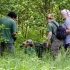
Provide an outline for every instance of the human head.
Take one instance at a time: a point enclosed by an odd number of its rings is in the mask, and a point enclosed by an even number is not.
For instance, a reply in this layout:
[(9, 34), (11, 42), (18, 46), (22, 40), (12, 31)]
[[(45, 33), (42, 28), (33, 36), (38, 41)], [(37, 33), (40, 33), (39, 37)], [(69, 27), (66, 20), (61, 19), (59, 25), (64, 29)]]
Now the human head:
[(69, 17), (70, 17), (70, 11), (67, 9), (63, 9), (61, 12), (63, 20), (64, 19), (65, 19)]
[(16, 12), (10, 12), (9, 11), (8, 16), (15, 19), (17, 16), (15, 13)]
[(54, 19), (54, 15), (55, 14), (52, 13), (48, 14), (46, 18), (48, 22), (50, 22)]

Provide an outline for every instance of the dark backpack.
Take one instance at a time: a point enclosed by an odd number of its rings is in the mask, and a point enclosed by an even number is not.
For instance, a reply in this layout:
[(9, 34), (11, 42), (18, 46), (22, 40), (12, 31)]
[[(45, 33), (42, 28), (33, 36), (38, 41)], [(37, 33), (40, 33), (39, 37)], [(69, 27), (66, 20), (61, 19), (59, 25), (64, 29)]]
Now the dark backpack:
[(37, 42), (34, 43), (36, 52), (39, 58), (42, 57), (43, 52), (46, 51), (46, 43), (41, 44), (39, 43), (35, 43)]
[(54, 34), (55, 34), (57, 39), (62, 40), (66, 39), (66, 32), (65, 28), (61, 27), (63, 26), (59, 26), (54, 22), (52, 21), (53, 24), (57, 27), (56, 34), (52, 32)]

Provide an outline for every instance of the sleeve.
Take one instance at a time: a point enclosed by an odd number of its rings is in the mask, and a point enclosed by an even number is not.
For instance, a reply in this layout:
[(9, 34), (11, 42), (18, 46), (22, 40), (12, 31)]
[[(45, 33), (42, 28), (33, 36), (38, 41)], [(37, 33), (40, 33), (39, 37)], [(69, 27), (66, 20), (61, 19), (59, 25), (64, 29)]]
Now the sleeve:
[(48, 23), (47, 28), (47, 32), (52, 32), (52, 28), (51, 23)]
[(12, 32), (17, 32), (17, 27), (15, 22), (13, 22), (12, 27)]
[(70, 26), (70, 19), (67, 19), (65, 22), (66, 27), (69, 26)]

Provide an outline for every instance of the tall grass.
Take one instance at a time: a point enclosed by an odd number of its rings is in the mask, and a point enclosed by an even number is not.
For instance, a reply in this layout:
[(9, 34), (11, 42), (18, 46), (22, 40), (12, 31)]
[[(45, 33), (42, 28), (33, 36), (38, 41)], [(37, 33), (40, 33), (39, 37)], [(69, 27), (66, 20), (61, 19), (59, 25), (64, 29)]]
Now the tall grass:
[[(59, 54), (55, 60), (52, 59), (52, 54), (51, 56), (50, 52), (46, 51), (47, 52), (43, 53), (43, 57), (41, 58), (39, 58), (35, 55), (30, 55), (30, 56), (26, 54), (24, 54), (24, 49), (21, 49), (19, 48), (14, 51), (16, 51), (15, 55), (10, 54), (6, 52), (5, 52), (3, 57), (0, 57), (0, 70), (70, 70), (70, 66), (69, 68), (70, 62), (70, 58), (69, 57), (70, 55), (64, 56), (64, 52), (65, 53), (63, 49), (61, 50)], [(19, 47), (18, 44), (17, 47)]]
[[(0, 70), (70, 70), (70, 53), (69, 55), (70, 51), (66, 56), (65, 53), (64, 48), (61, 49), (58, 56), (57, 56), (55, 60), (53, 60), (51, 52), (52, 51), (48, 51), (47, 49), (47, 51), (43, 53), (43, 57), (42, 58), (38, 58), (35, 54), (33, 55), (24, 54), (24, 49), (20, 49), (19, 47), (21, 44), (23, 40), (25, 40), (21, 34), (22, 33), (18, 33), (18, 37), (16, 42), (15, 43), (15, 52), (16, 50), (15, 55), (10, 54), (7, 52), (6, 51), (2, 57), (0, 57)], [(38, 40), (38, 42), (43, 42), (42, 39), (39, 38), (39, 34), (36, 30), (35, 33), (37, 34), (34, 34), (34, 31), (32, 35), (31, 35), (32, 31), (31, 30), (28, 34), (29, 34), (30, 32), (30, 36), (28, 35), (27, 36), (27, 38), (30, 38), (36, 41)]]

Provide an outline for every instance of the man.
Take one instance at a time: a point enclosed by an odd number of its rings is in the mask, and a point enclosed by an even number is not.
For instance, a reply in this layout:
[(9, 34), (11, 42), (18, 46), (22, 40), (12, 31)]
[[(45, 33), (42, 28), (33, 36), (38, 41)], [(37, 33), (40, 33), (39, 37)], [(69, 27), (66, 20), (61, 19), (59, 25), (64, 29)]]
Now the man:
[[(54, 58), (58, 55), (59, 50), (60, 46), (62, 46), (63, 45), (63, 42), (59, 40), (56, 38), (56, 30), (57, 30), (57, 28), (56, 25), (59, 26), (59, 24), (54, 20), (54, 15), (53, 14), (49, 14), (47, 16), (48, 25), (47, 25), (47, 32), (48, 32), (47, 47), (48, 47), (48, 45), (51, 43), (51, 49), (52, 49), (52, 53)], [(54, 22), (55, 24), (52, 23)], [(56, 25), (55, 25), (56, 24)]]
[(0, 55), (2, 56), (5, 48), (7, 47), (8, 51), (12, 52), (14, 55), (14, 47), (13, 42), (14, 44), (14, 40), (17, 30), (16, 24), (14, 20), (17, 16), (14, 12), (9, 12), (7, 16), (8, 17), (4, 17), (0, 19), (0, 25), (2, 28), (0, 30), (1, 33), (0, 36), (2, 38), (0, 46)]

